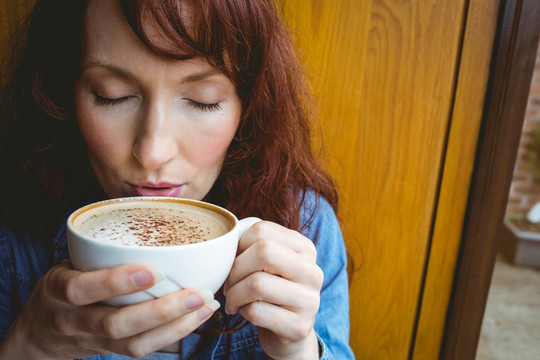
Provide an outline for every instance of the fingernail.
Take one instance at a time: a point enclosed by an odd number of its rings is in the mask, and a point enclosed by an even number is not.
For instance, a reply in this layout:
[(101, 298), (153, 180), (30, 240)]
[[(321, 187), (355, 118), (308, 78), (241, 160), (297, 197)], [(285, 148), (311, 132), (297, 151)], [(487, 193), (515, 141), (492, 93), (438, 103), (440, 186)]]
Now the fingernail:
[(157, 283), (165, 279), (165, 273), (163, 269), (156, 267), (150, 266), (146, 269), (152, 273), (154, 279), (154, 283)]
[(214, 295), (210, 290), (204, 289), (202, 290), (198, 290), (198, 294), (204, 299), (204, 302), (205, 304), (211, 302), (213, 299), (214, 301)]
[(220, 307), (220, 303), (215, 300), (213, 300), (205, 306), (198, 310), (197, 310), (196, 314), (199, 321), (203, 321), (207, 319)]
[(131, 278), (136, 287), (146, 287), (162, 280), (165, 278), (164, 272), (160, 269), (152, 267), (149, 267), (144, 270), (141, 270), (131, 274)]
[(200, 290), (197, 292), (192, 293), (185, 298), (184, 303), (186, 309), (191, 310), (198, 308), (203, 305), (207, 303), (208, 303), (214, 299), (212, 292), (208, 290)]

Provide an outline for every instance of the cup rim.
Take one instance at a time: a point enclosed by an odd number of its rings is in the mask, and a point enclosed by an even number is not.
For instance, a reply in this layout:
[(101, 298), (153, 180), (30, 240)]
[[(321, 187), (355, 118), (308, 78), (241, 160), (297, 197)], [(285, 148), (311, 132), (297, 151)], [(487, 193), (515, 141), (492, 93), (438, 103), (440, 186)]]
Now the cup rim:
[[(162, 251), (166, 249), (187, 248), (191, 248), (203, 246), (220, 239), (226, 236), (238, 226), (239, 220), (232, 212), (224, 208), (214, 204), (198, 200), (183, 198), (164, 197), (154, 196), (133, 196), (135, 197), (112, 198), (91, 203), (81, 207), (71, 213), (66, 222), (68, 230), (84, 241), (109, 247), (118, 248), (129, 249), (133, 251)], [(147, 200), (159, 202), (177, 202), (200, 207), (220, 213), (223, 216), (232, 223), (231, 229), (224, 234), (217, 237), (196, 243), (161, 246), (150, 246), (128, 245), (111, 242), (103, 242), (89, 236), (82, 234), (73, 228), (73, 224), (76, 218), (83, 213), (94, 208), (111, 204), (123, 203), (141, 201), (149, 201)]]

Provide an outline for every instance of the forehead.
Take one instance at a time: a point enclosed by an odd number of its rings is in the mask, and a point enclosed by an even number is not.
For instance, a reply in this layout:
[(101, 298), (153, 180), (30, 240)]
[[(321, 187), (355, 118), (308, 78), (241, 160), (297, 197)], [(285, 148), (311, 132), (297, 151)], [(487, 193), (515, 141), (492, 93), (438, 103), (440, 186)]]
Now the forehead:
[[(143, 43), (133, 31), (126, 18), (121, 4), (119, 0), (89, 0), (83, 20), (83, 57), (94, 56), (98, 56), (102, 53), (111, 53), (122, 54), (129, 50), (139, 52), (143, 51), (148, 52), (149, 48)], [(163, 49), (170, 51), (172, 53), (177, 53), (182, 52), (171, 41), (165, 38), (161, 29), (156, 25), (155, 21), (148, 16), (143, 12), (142, 20), (144, 24), (145, 35), (149, 38), (151, 42)]]
[(121, 7), (119, 1), (113, 0), (91, 0), (88, 3), (83, 20), (83, 29), (82, 33), (83, 39), (82, 54), (83, 58), (92, 57), (99, 57), (103, 56), (102, 52), (108, 52), (117, 48), (119, 53), (125, 45), (129, 43), (133, 44), (137, 43), (136, 35), (132, 32), (125, 18)]

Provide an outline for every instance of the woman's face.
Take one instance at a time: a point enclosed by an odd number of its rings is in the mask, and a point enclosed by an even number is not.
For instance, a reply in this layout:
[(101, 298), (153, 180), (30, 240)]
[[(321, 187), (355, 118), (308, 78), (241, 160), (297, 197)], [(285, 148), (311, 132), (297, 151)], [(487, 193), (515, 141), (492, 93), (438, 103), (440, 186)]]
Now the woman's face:
[(104, 191), (111, 197), (140, 196), (166, 196), (202, 199), (208, 192), (218, 176), (228, 147), (237, 129), (241, 112), (241, 102), (231, 81), (203, 59), (180, 61), (164, 59), (153, 53), (140, 42), (129, 26), (117, 1), (105, 0), (91, 0), (88, 5), (84, 23), (81, 71), (76, 83), (76, 114), (81, 132), (86, 142), (91, 165)]

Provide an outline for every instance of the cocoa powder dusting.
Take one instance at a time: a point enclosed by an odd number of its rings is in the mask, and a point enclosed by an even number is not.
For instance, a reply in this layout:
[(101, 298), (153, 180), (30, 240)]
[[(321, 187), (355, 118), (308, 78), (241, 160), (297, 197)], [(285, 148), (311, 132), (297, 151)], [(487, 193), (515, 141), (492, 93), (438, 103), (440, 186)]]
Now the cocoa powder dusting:
[[(217, 232), (211, 230), (212, 223), (207, 221), (202, 221), (196, 217), (186, 214), (182, 211), (176, 209), (158, 208), (131, 208), (129, 209), (117, 209), (107, 215), (109, 222), (104, 226), (101, 222), (95, 226), (89, 235), (96, 238), (104, 238), (114, 241), (118, 241), (126, 245), (151, 246), (165, 246), (195, 243), (208, 240), (210, 236), (215, 237)], [(93, 216), (88, 220), (95, 220)]]

